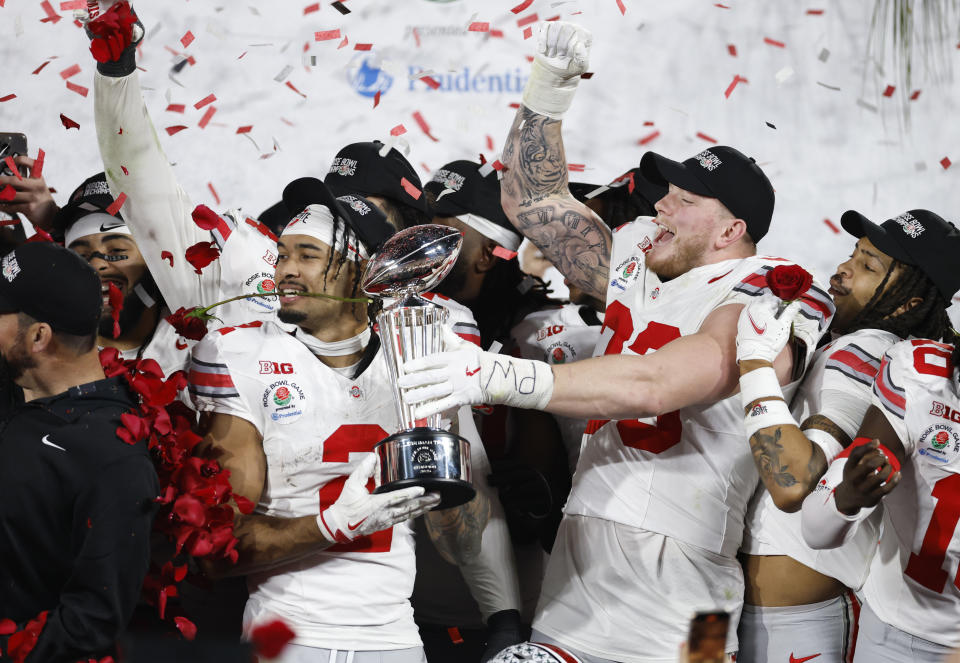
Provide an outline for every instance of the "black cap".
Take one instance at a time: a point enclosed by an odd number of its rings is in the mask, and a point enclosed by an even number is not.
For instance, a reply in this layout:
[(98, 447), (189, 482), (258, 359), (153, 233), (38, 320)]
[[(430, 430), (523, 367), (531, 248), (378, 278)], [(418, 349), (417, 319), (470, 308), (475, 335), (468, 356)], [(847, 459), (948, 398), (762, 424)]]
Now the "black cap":
[(75, 252), (50, 242), (27, 242), (0, 259), (0, 313), (21, 312), (49, 325), (56, 331), (82, 336), (95, 333), (100, 321), (102, 306), (101, 282), (95, 270)]
[[(579, 200), (594, 198), (602, 199), (621, 188), (625, 187), (628, 194), (637, 199), (641, 207), (652, 208), (667, 192), (666, 184), (660, 183), (655, 183), (645, 178), (639, 166), (617, 177), (607, 185), (600, 185), (581, 182), (570, 182), (568, 187), (572, 195)], [(604, 189), (598, 193), (593, 193), (599, 189)]]
[(321, 180), (310, 177), (303, 177), (290, 182), (283, 190), (283, 202), (291, 217), (297, 215), (309, 205), (318, 204), (325, 206), (350, 228), (370, 253), (374, 252), (397, 231), (389, 222), (381, 210), (365, 198), (352, 194), (347, 194), (334, 197), (334, 193)]
[[(88, 178), (72, 192), (66, 205), (60, 209), (54, 219), (54, 227), (65, 230), (77, 220), (91, 213), (101, 213), (108, 214), (107, 209), (114, 201), (107, 182), (104, 171)], [(119, 211), (112, 215), (122, 220)]]
[(775, 197), (773, 187), (766, 176), (753, 159), (728, 146), (716, 146), (705, 150), (681, 163), (648, 151), (641, 159), (640, 167), (644, 175), (654, 183), (665, 184), (669, 183), (702, 196), (717, 198), (732, 213), (746, 223), (748, 235), (757, 243), (767, 232), (771, 223)]
[(269, 228), (275, 235), (279, 236), (292, 217), (283, 201), (278, 201), (262, 212), (256, 219)]
[[(422, 193), (421, 180), (410, 163), (397, 149), (391, 147), (385, 156), (379, 156), (384, 144), (379, 141), (352, 143), (340, 150), (335, 157), (323, 181), (335, 195), (353, 194), (363, 196), (380, 196), (430, 215), (429, 205)], [(403, 185), (404, 179), (408, 182), (408, 188)]]
[(960, 258), (960, 233), (954, 224), (927, 210), (915, 208), (877, 225), (858, 212), (851, 210), (844, 213), (841, 218), (841, 225), (849, 233), (858, 238), (867, 237), (875, 247), (887, 255), (901, 262), (918, 267), (931, 281), (949, 303), (960, 286), (960, 270), (957, 263)]

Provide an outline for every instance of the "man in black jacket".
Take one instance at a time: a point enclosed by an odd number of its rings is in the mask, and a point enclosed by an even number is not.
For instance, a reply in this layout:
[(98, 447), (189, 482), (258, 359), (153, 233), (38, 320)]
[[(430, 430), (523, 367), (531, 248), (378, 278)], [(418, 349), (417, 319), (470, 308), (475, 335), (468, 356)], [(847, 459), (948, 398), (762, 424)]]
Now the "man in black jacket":
[(73, 252), (49, 243), (27, 243), (0, 259), (0, 361), (11, 378), (26, 391), (27, 402), (14, 410), (0, 427), (0, 618), (11, 618), (19, 628), (46, 612), (45, 623), (27, 662), (68, 662), (111, 654), (115, 640), (131, 617), (149, 561), (149, 536), (159, 484), (144, 440), (131, 445), (117, 437), (121, 414), (131, 411), (137, 404), (122, 377), (105, 378), (95, 344), (102, 303), (100, 283), (95, 271)]

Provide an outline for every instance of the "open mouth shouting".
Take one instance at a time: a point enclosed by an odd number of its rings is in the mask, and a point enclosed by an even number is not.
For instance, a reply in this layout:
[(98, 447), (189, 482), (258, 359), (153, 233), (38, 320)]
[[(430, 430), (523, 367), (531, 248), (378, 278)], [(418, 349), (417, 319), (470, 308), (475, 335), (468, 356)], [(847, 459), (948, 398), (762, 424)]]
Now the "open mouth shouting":
[(104, 309), (109, 308), (109, 287), (111, 283), (117, 287), (120, 291), (125, 293), (126, 289), (126, 279), (119, 277), (101, 276), (101, 292)]
[(656, 219), (654, 222), (660, 230), (653, 240), (653, 244), (654, 248), (664, 245), (672, 241), (675, 236), (675, 232), (666, 225)]

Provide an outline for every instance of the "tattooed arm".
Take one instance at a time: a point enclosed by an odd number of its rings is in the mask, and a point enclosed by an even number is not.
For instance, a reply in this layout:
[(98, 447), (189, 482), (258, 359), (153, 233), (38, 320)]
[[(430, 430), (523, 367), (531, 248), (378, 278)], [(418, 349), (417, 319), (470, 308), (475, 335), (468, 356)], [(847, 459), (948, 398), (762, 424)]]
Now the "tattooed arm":
[(503, 209), (517, 229), (535, 244), (572, 284), (600, 300), (605, 301), (611, 246), (611, 231), (602, 220), (587, 207), (573, 198), (569, 191), (566, 159), (561, 136), (561, 122), (536, 113), (525, 106), (521, 106), (509, 134), (504, 154), (506, 168), (501, 184)]

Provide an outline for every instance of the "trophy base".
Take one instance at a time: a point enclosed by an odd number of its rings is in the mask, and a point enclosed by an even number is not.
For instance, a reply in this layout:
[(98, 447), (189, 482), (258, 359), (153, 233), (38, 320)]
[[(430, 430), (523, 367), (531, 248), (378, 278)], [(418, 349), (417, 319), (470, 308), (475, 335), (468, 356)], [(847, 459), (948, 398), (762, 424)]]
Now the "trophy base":
[(422, 427), (399, 432), (378, 443), (374, 448), (380, 463), (379, 485), (374, 492), (379, 494), (413, 486), (423, 487), (429, 492), (439, 492), (442, 501), (435, 509), (445, 509), (461, 505), (474, 497), (476, 491), (471, 483), (472, 473), (469, 442), (461, 437), (439, 429)]

